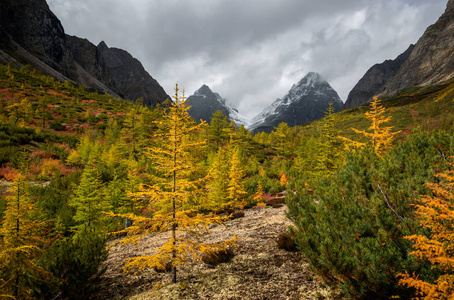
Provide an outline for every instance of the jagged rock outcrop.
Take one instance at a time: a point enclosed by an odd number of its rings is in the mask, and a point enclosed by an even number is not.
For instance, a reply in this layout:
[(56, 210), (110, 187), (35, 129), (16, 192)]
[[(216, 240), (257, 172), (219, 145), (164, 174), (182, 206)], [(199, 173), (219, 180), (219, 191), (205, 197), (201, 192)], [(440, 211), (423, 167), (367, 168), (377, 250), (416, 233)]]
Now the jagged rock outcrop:
[(319, 119), (323, 117), (331, 101), (336, 112), (342, 109), (343, 103), (334, 89), (329, 85), (327, 81), (323, 80), (318, 73), (310, 72), (296, 84), (292, 86), (289, 92), (282, 98), (277, 99), (268, 107), (263, 110), (260, 114), (253, 118), (251, 125), (246, 128), (254, 132), (270, 132), (282, 122), (286, 123), (290, 126), (301, 125)]
[(237, 109), (227, 103), (219, 94), (214, 92), (206, 85), (202, 85), (194, 94), (187, 98), (186, 102), (191, 108), (187, 111), (191, 117), (198, 122), (201, 120), (205, 121), (209, 123), (211, 120), (213, 113), (219, 110), (231, 121), (233, 120), (238, 126), (243, 125), (247, 125), (248, 122), (246, 118), (240, 114)]
[(129, 100), (144, 98), (144, 103), (150, 105), (164, 102), (168, 97), (163, 89), (145, 70), (139, 61), (135, 59), (127, 52), (121, 49), (109, 48), (103, 43), (103, 47), (97, 47), (87, 40), (65, 34), (63, 27), (58, 19), (49, 8), (45, 0), (1, 0), (0, 5), (0, 63), (14, 62), (18, 67), (28, 64), (48, 75), (52, 76), (60, 80), (71, 80), (84, 86), (105, 92), (116, 97), (120, 96)]
[(66, 67), (70, 66), (70, 61), (65, 50), (65, 36), (63, 28), (59, 20), (50, 10), (45, 0), (2, 0), (0, 3), (0, 25), (4, 31), (10, 35), (17, 43), (48, 64), (53, 68), (58, 70), (61, 66)]
[(410, 45), (410, 47), (403, 53), (393, 60), (387, 60), (382, 63), (373, 65), (359, 81), (350, 92), (344, 105), (344, 109), (350, 108), (369, 102), (391, 78), (397, 74), (402, 66), (410, 55), (414, 48), (414, 45)]
[(156, 80), (150, 76), (139, 61), (130, 55), (127, 51), (116, 48), (110, 48), (102, 41), (97, 47), (101, 57), (103, 60), (107, 69), (103, 81), (116, 92), (120, 93), (120, 96), (133, 100), (143, 97), (145, 105), (155, 105), (164, 101), (170, 98)]
[(381, 91), (383, 94), (391, 94), (407, 87), (416, 86), (424, 86), (436, 84), (444, 82), (454, 77), (454, 0), (449, 0), (444, 14), (438, 19), (436, 23), (427, 28), (425, 32), (417, 42), (414, 49), (409, 57), (394, 77), (388, 81)]
[(97, 47), (87, 40), (74, 36), (66, 35), (66, 46), (73, 58), (74, 67), (66, 70), (68, 77), (78, 83), (90, 88), (105, 92), (115, 97), (120, 97), (117, 90), (115, 93), (111, 84), (105, 79), (111, 77), (107, 67), (99, 52)]

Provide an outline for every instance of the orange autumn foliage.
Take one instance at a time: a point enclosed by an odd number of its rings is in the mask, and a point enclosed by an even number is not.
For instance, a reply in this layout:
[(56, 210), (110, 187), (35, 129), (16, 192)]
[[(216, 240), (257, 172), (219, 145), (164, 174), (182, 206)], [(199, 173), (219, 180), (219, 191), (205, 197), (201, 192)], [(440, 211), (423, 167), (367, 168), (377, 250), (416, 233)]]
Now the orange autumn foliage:
[[(370, 108), (370, 112), (365, 113), (367, 119), (371, 120), (371, 125), (368, 132), (351, 128), (354, 131), (364, 136), (373, 146), (376, 154), (381, 157), (385, 152), (391, 148), (394, 137), (397, 134), (401, 131), (395, 132), (391, 132), (392, 126), (383, 126), (383, 124), (388, 122), (392, 119), (389, 116), (385, 118), (383, 115), (385, 112), (385, 108), (381, 105), (380, 101), (376, 96), (371, 103)], [(340, 136), (340, 137), (346, 144), (346, 148), (362, 148), (365, 144), (357, 141), (351, 140), (347, 138)]]
[[(401, 274), (399, 284), (403, 286), (415, 288), (420, 299), (454, 299), (454, 191), (454, 170), (449, 170), (436, 175), (441, 181), (437, 183), (425, 183), (432, 191), (434, 196), (423, 196), (419, 205), (417, 205), (416, 215), (421, 226), (430, 232), (430, 236), (418, 235), (407, 236), (406, 239), (412, 240), (414, 249), (410, 254), (421, 260), (427, 260), (433, 265), (432, 268), (436, 268), (440, 270), (441, 274), (433, 283), (426, 282), (420, 279), (414, 274)], [(454, 166), (452, 162), (450, 166)]]

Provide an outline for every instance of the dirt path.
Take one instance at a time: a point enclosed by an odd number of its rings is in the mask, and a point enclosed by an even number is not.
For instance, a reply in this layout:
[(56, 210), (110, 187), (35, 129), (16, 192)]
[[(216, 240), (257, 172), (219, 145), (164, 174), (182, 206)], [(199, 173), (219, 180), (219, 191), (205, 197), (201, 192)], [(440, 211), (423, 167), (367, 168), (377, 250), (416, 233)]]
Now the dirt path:
[[(330, 299), (331, 291), (309, 271), (299, 252), (288, 252), (277, 247), (276, 240), (279, 233), (284, 232), (291, 223), (285, 216), (285, 206), (280, 208), (257, 208), (245, 210), (245, 216), (228, 222), (212, 229), (206, 242), (215, 243), (231, 238), (236, 235), (238, 239), (234, 258), (229, 262), (213, 267), (198, 261), (192, 262), (179, 269), (178, 277), (179, 283), (170, 285), (170, 273), (164, 274), (149, 270), (137, 275), (123, 273), (121, 269), (123, 260), (128, 257), (151, 254), (157, 246), (162, 245), (169, 237), (169, 233), (164, 233), (144, 239), (135, 246), (131, 245), (117, 245), (110, 249), (109, 257), (106, 263), (108, 269), (101, 280), (101, 291), (96, 295), (96, 299), (278, 299)], [(153, 286), (160, 282), (164, 283), (163, 287), (153, 290)]]

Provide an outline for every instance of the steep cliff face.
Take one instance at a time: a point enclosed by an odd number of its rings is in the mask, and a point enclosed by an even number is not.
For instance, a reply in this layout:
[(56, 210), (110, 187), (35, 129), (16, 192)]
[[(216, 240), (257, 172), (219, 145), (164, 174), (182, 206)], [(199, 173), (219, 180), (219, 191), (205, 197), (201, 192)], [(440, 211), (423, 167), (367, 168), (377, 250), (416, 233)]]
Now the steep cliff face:
[(410, 45), (410, 47), (403, 53), (393, 60), (387, 60), (382, 63), (372, 66), (354, 87), (350, 92), (343, 108), (346, 109), (357, 106), (370, 101), (391, 78), (397, 74), (402, 66), (410, 55), (414, 48), (414, 45)]
[(71, 67), (71, 58), (67, 55), (64, 30), (59, 20), (50, 10), (45, 0), (2, 0), (0, 3), (0, 25), (4, 31), (12, 37), (16, 42), (50, 66), (59, 71)]
[(99, 54), (97, 47), (86, 39), (84, 39), (74, 36), (66, 35), (66, 40), (67, 48), (70, 52), (77, 63), (89, 73), (95, 77), (99, 79), (104, 77), (103, 71), (105, 68), (105, 64)]
[(414, 49), (408, 59), (402, 66), (397, 74), (390, 80), (385, 85), (381, 92), (387, 94), (391, 94), (404, 88), (414, 86), (423, 86), (441, 83), (454, 77), (454, 0), (449, 0), (447, 6), (446, 10), (436, 23), (430, 26), (421, 37), (416, 44)]
[(119, 97), (118, 92), (114, 92), (112, 87), (104, 80), (110, 76), (104, 60), (101, 58), (97, 47), (87, 40), (74, 36), (66, 35), (66, 43), (67, 49), (70, 53), (73, 59), (74, 68), (66, 69), (67, 76), (78, 83), (90, 88), (102, 91), (114, 97)]
[(129, 53), (121, 49), (109, 48), (103, 43), (102, 47), (97, 47), (87, 40), (72, 36), (66, 35), (60, 21), (50, 10), (45, 0), (0, 0), (0, 63), (7, 63), (12, 60), (18, 67), (25, 64), (29, 64), (46, 74), (61, 80), (72, 80), (76, 83), (105, 92), (115, 97), (122, 97), (129, 100), (144, 98), (144, 104), (153, 105), (164, 102), (168, 97), (162, 87), (145, 70), (140, 62), (132, 57)]

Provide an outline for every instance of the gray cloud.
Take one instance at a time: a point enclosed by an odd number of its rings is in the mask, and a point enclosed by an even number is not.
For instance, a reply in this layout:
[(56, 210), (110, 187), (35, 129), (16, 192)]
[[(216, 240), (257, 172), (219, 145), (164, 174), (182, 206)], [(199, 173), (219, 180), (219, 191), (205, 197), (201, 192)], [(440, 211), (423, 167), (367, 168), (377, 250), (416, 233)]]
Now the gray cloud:
[(429, 25), (435, 22), (445, 9), (446, 0), (385, 0), (326, 0), (320, 1), (298, 0), (143, 0), (102, 0), (92, 1), (48, 0), (49, 6), (60, 19), (67, 33), (86, 38), (96, 44), (103, 40), (110, 46), (124, 49), (140, 60), (151, 75), (171, 94), (175, 81), (185, 86), (188, 96), (205, 83), (218, 92), (243, 113), (251, 117), (289, 90), (292, 85), (310, 71), (320, 72), (345, 101), (348, 93), (369, 67), (386, 59), (393, 59), (418, 39)]

